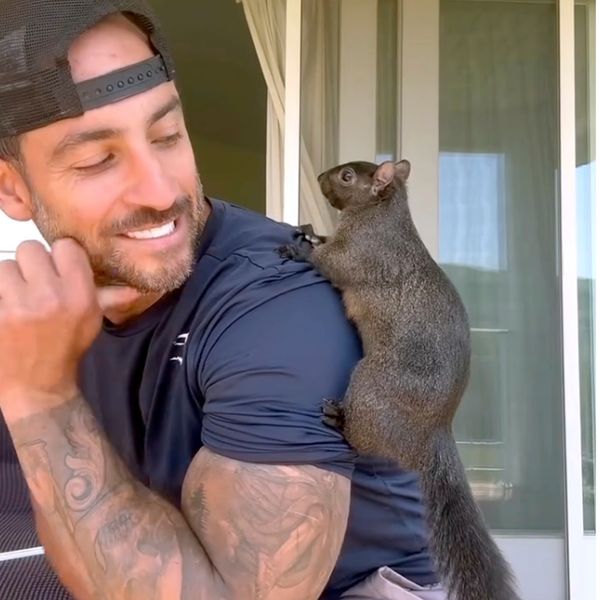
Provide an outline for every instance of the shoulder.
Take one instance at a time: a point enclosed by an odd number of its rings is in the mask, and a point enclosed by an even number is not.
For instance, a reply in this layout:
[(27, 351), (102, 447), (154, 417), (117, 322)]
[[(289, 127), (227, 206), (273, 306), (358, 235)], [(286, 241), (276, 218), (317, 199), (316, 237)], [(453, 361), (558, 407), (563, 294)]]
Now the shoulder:
[(340, 294), (308, 263), (282, 259), (277, 250), (282, 246), (293, 241), (299, 232), (288, 225), (274, 222), (263, 216), (228, 203), (213, 200), (213, 230), (201, 251), (201, 255), (186, 291), (187, 300), (195, 305), (194, 323), (191, 328), (194, 332), (195, 367), (203, 367), (203, 361), (209, 359), (217, 344), (243, 343), (258, 332), (265, 343), (260, 346), (268, 349), (268, 343), (282, 342), (311, 343), (333, 338), (339, 342), (356, 336), (353, 328), (347, 320)]
[(203, 399), (203, 444), (214, 452), (237, 460), (276, 464), (312, 464), (349, 475), (355, 458), (340, 434), (321, 423), (323, 399), (343, 397), (353, 369), (363, 353), (356, 331), (347, 319), (339, 293), (308, 264), (282, 260), (276, 251), (278, 245), (294, 238), (286, 226), (282, 229), (261, 217), (243, 215), (222, 223), (246, 223), (244, 240), (223, 242), (214, 237), (201, 259), (202, 265), (194, 276), (198, 278), (197, 296), (201, 297), (195, 315), (194, 333), (187, 350), (187, 371), (199, 396)]
[(291, 261), (283, 261), (275, 250), (279, 247), (293, 241), (299, 234), (298, 229), (288, 224), (275, 221), (259, 213), (225, 201), (214, 199), (210, 199), (213, 215), (213, 221), (216, 225), (214, 233), (204, 250), (204, 255), (220, 261), (228, 260), (233, 256), (247, 259), (257, 267), (268, 268), (279, 268)]

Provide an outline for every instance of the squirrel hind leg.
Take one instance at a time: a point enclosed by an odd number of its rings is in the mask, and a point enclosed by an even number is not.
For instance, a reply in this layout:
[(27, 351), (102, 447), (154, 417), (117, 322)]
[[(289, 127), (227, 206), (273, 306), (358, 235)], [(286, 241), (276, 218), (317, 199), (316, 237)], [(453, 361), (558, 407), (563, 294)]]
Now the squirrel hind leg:
[(328, 426), (338, 430), (343, 431), (345, 422), (344, 409), (342, 401), (330, 399), (325, 399), (322, 408), (322, 421)]
[(346, 399), (344, 414), (343, 434), (350, 445), (363, 455), (374, 456), (392, 461), (407, 470), (419, 471), (423, 469), (428, 447), (430, 443), (426, 431), (417, 423), (412, 422), (408, 416), (394, 409), (393, 404), (371, 404), (363, 402), (353, 402), (350, 394)]

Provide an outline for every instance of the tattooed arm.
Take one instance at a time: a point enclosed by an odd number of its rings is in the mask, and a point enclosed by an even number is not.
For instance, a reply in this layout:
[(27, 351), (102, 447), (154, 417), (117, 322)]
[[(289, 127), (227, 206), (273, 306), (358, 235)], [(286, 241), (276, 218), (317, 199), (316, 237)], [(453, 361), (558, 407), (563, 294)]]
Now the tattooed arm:
[(336, 561), (346, 527), (350, 484), (346, 478), (309, 466), (272, 466), (241, 463), (201, 449), (188, 471), (183, 490), (183, 514), (133, 479), (103, 436), (85, 400), (79, 396), (56, 403), (53, 409), (8, 423), (32, 496), (44, 539), (54, 541), (47, 545), (51, 561), (60, 572), (64, 567), (78, 572), (62, 573), (62, 579), (79, 598), (122, 600), (152, 599), (239, 600), (316, 600), (324, 587)]
[(253, 464), (226, 459), (203, 448), (194, 460), (184, 483), (183, 496), (183, 510), (222, 578), (231, 589), (233, 598), (264, 600), (315, 600), (325, 586), (337, 560), (346, 528), (349, 507), (350, 481), (342, 476), (310, 466), (278, 466)]

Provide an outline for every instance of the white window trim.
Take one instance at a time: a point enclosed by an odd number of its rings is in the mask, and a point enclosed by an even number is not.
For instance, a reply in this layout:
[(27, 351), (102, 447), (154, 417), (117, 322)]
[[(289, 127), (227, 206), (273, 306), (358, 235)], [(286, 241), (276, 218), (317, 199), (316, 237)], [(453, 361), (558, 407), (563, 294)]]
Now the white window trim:
[(586, 591), (588, 575), (583, 569), (585, 562), (583, 499), (580, 384), (579, 373), (579, 324), (577, 242), (576, 138), (575, 97), (575, 0), (558, 0), (559, 46), (559, 107), (560, 129), (560, 250), (562, 315), (563, 397), (565, 449), (566, 525), (567, 584), (570, 599), (575, 600), (588, 597)]
[(595, 12), (595, 85), (592, 92), (595, 106), (595, 122), (593, 128), (592, 150), (596, 168), (595, 194), (592, 203), (594, 218), (594, 275), (595, 282), (594, 297), (594, 351), (595, 359), (594, 370), (595, 392), (595, 472), (594, 476), (595, 486), (595, 536), (587, 536), (594, 539), (593, 549), (595, 553), (595, 568), (591, 570), (596, 597), (600, 597), (600, 493), (600, 404), (598, 400), (598, 391), (600, 387), (600, 253), (600, 197), (598, 193), (598, 171), (597, 167), (598, 153), (598, 140), (600, 136), (600, 128), (598, 118), (600, 110), (600, 94), (598, 94), (598, 87), (600, 79), (600, 47), (598, 43), (597, 33), (600, 29), (600, 12), (594, 6), (590, 8)]
[(286, 12), (285, 63), (285, 98), (284, 163), (284, 192), (282, 212), (284, 221), (293, 225), (298, 225), (300, 203), (300, 165), (301, 129), (301, 83), (302, 61), (302, 0), (287, 0)]

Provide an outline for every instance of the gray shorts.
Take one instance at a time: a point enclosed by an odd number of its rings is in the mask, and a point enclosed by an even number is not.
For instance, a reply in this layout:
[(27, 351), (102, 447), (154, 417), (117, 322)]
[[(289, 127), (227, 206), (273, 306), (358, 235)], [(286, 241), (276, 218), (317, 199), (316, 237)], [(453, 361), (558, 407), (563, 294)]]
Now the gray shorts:
[(382, 567), (363, 582), (353, 587), (342, 595), (342, 600), (448, 600), (448, 596), (441, 585), (427, 586), (420, 586), (400, 575), (388, 567)]

